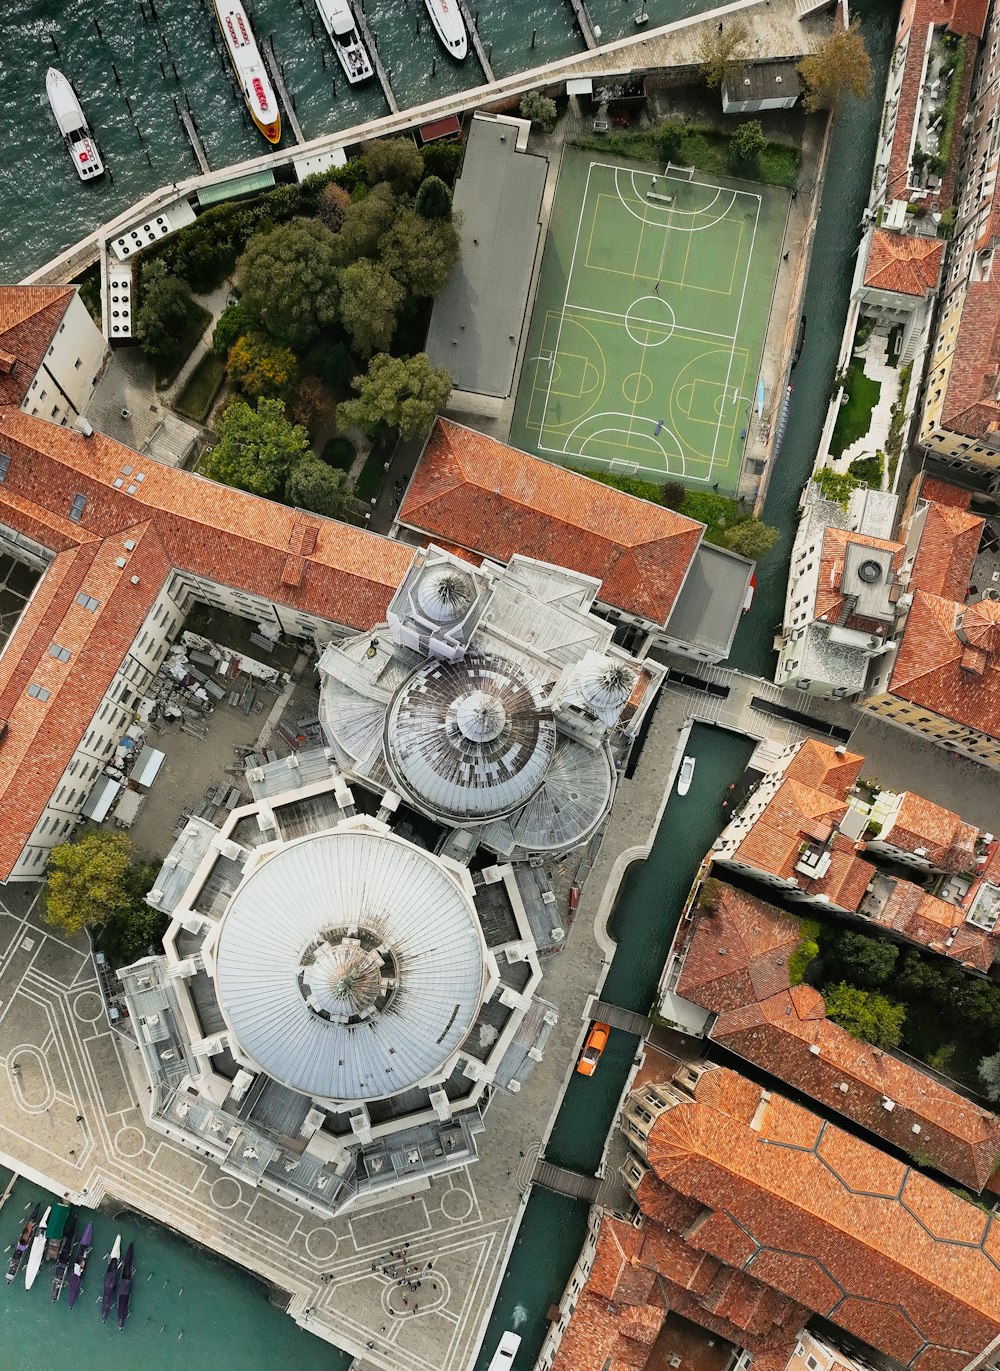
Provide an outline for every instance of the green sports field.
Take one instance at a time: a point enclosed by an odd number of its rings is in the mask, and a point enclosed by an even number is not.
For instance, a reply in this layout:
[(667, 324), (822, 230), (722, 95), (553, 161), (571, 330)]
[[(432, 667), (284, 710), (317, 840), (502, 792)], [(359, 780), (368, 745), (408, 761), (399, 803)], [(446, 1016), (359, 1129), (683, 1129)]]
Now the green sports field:
[(759, 382), (765, 380), (765, 408), (770, 409), (772, 379), (760, 375), (761, 356), (788, 205), (787, 191), (673, 168), (655, 168), (568, 150), (562, 168), (517, 395), (511, 443), (554, 461), (719, 488), (724, 494), (735, 491), (747, 432), (758, 421), (755, 411)]

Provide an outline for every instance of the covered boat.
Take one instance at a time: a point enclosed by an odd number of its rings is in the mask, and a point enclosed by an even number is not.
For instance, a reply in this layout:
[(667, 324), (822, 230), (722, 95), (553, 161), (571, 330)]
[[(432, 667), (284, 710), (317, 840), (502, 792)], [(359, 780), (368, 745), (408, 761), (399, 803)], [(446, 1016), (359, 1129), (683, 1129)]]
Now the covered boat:
[(106, 1322), (116, 1295), (119, 1278), (119, 1268), (121, 1235), (118, 1234), (109, 1255), (109, 1260), (104, 1279), (101, 1306), (101, 1314), (102, 1322)]
[(65, 1231), (71, 1214), (70, 1207), (64, 1204), (57, 1204), (52, 1206), (47, 1229), (47, 1242), (43, 1260), (52, 1261), (57, 1259)]
[(12, 1283), (17, 1275), (25, 1255), (30, 1245), (36, 1229), (41, 1211), (41, 1204), (35, 1204), (27, 1220), (22, 1229), (20, 1236), (9, 1261), (5, 1279), (8, 1284)]
[(78, 1298), (89, 1255), (92, 1248), (93, 1234), (93, 1223), (88, 1223), (73, 1255), (72, 1265), (68, 1280), (68, 1304), (71, 1309)]
[(25, 1270), (25, 1288), (30, 1289), (37, 1275), (43, 1259), (47, 1240), (47, 1225), (52, 1207), (46, 1207), (32, 1241)]
[(68, 1275), (77, 1221), (75, 1215), (70, 1217), (67, 1223), (57, 1250), (56, 1265), (52, 1285), (52, 1301), (56, 1302), (60, 1297)]
[(79, 101), (71, 83), (62, 72), (54, 68), (49, 68), (46, 77), (46, 92), (54, 116), (78, 175), (84, 181), (94, 180), (103, 174), (104, 168), (97, 146)]
[(347, 78), (351, 84), (357, 84), (371, 77), (373, 73), (373, 65), (356, 27), (349, 0), (315, 0), (323, 24)]
[(216, 14), (225, 43), (246, 104), (254, 123), (271, 144), (278, 144), (281, 136), (280, 112), (275, 94), (266, 71), (248, 19), (240, 0), (214, 0)]
[(451, 56), (458, 60), (463, 60), (467, 54), (467, 34), (464, 22), (458, 7), (458, 0), (425, 0), (427, 11), (439, 39)]
[(117, 1306), (118, 1323), (119, 1331), (123, 1329), (129, 1313), (129, 1306), (134, 1274), (134, 1245), (130, 1242), (127, 1248), (121, 1271), (121, 1276)]

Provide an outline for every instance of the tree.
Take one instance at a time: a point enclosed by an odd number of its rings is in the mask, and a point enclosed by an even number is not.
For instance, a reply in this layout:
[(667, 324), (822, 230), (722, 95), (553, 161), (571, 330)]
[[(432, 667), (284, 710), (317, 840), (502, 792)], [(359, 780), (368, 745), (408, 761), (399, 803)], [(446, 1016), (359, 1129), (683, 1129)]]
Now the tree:
[(337, 318), (338, 284), (336, 238), (325, 225), (315, 220), (297, 218), (268, 232), (253, 235), (236, 267), (244, 301), (255, 313), (268, 333), (278, 342), (292, 348), (303, 348), (327, 324)]
[(385, 267), (414, 295), (420, 298), (434, 298), (441, 292), (461, 254), (461, 243), (455, 223), (444, 219), (428, 219), (411, 210), (402, 210), (382, 240), (381, 259)]
[(220, 356), (228, 356), (231, 348), (239, 338), (259, 330), (260, 321), (242, 299), (227, 306), (220, 316), (214, 328), (212, 341), (213, 351)]
[(660, 158), (664, 163), (673, 162), (680, 156), (685, 135), (685, 130), (683, 125), (675, 121), (665, 121), (655, 133), (657, 148)]
[(828, 500), (840, 504), (846, 511), (852, 492), (857, 488), (858, 482), (853, 476), (846, 472), (840, 473), (829, 467), (823, 467), (813, 475), (813, 482), (820, 487), (823, 497)]
[(310, 453), (299, 460), (290, 470), (286, 484), (286, 503), (332, 518), (342, 517), (349, 505), (352, 494), (352, 487), (344, 471), (327, 465)]
[(404, 286), (380, 263), (363, 258), (345, 267), (341, 277), (341, 318), (357, 353), (364, 358), (388, 348), (396, 328), (397, 314), (406, 293)]
[(729, 160), (732, 167), (737, 170), (750, 170), (756, 167), (761, 153), (766, 145), (766, 139), (759, 120), (751, 119), (740, 124), (732, 136), (729, 147)]
[(1000, 1102), (1000, 1050), (997, 1053), (983, 1057), (979, 1062), (977, 1070), (979, 1078), (983, 1085), (983, 1093), (992, 1103)]
[(351, 196), (345, 188), (334, 182), (329, 182), (320, 192), (317, 203), (317, 213), (320, 219), (331, 232), (336, 233), (341, 230), (347, 210), (351, 203)]
[(531, 121), (532, 125), (545, 134), (553, 133), (557, 119), (557, 107), (555, 101), (543, 95), (538, 91), (533, 90), (525, 93), (520, 102), (520, 113), (522, 117)]
[(680, 482), (668, 482), (662, 487), (661, 498), (663, 505), (676, 511), (680, 510), (686, 495), (685, 487)]
[(338, 424), (342, 429), (356, 424), (369, 435), (374, 435), (380, 428), (398, 431), (405, 440), (428, 436), (436, 415), (446, 404), (451, 392), (452, 379), (444, 367), (432, 367), (425, 352), (409, 358), (394, 358), (381, 353), (372, 358), (365, 376), (355, 378), (353, 385), (359, 397), (343, 402), (338, 408)]
[(308, 450), (308, 436), (305, 429), (289, 422), (285, 415), (285, 406), (281, 400), (260, 398), (255, 409), (243, 401), (238, 401), (228, 407), (217, 423), (219, 442), (205, 463), (206, 474), (216, 481), (271, 498), (281, 491), (289, 469)]
[(259, 397), (289, 399), (298, 382), (299, 371), (297, 359), (291, 350), (277, 345), (259, 333), (253, 333), (238, 339), (230, 350), (227, 363), (227, 373), (230, 379), (247, 398), (255, 402)]
[(823, 993), (828, 1018), (838, 1023), (855, 1038), (882, 1048), (896, 1047), (901, 1040), (902, 1028), (906, 1018), (906, 1006), (891, 1000), (877, 992), (863, 990), (841, 982), (833, 986), (825, 987)]
[(335, 392), (348, 390), (355, 369), (348, 350), (341, 340), (331, 341), (319, 339), (309, 349), (303, 357), (303, 371), (310, 375), (317, 377), (330, 389)]
[(826, 958), (835, 975), (839, 976), (864, 989), (874, 989), (882, 986), (892, 977), (899, 954), (898, 945), (886, 939), (869, 937), (863, 934), (848, 930), (841, 933), (826, 951)]
[(439, 141), (431, 144), (423, 150), (425, 176), (437, 176), (449, 187), (453, 187), (464, 155), (464, 144), (460, 139), (455, 141)]
[(451, 192), (443, 180), (436, 176), (428, 176), (420, 186), (415, 199), (414, 206), (416, 213), (425, 219), (451, 219), (453, 203)]
[(140, 958), (159, 945), (169, 924), (169, 917), (154, 909), (146, 902), (145, 897), (154, 884), (159, 870), (158, 865), (145, 861), (132, 863), (126, 873), (125, 884), (127, 903), (111, 915), (101, 931), (99, 940), (101, 949), (114, 966), (125, 965)]
[(748, 518), (727, 529), (723, 537), (723, 544), (726, 548), (752, 560), (758, 560), (773, 548), (779, 536), (778, 529), (768, 525), (756, 518)]
[(412, 194), (423, 176), (424, 166), (424, 157), (410, 138), (390, 138), (370, 141), (363, 145), (363, 154), (366, 162), (368, 184), (372, 187), (387, 181), (396, 195)]
[(871, 65), (861, 32), (859, 21), (855, 18), (846, 28), (835, 25), (833, 30), (814, 52), (798, 62), (797, 69), (807, 89), (803, 101), (806, 110), (810, 112), (826, 109), (836, 111), (843, 97), (849, 93), (862, 100), (867, 94), (871, 83)]
[(136, 336), (143, 350), (152, 361), (168, 362), (176, 357), (190, 316), (198, 307), (186, 282), (168, 274), (160, 262), (144, 270), (141, 303), (136, 315)]
[(397, 211), (397, 200), (389, 184), (383, 184), (376, 187), (360, 200), (353, 202), (346, 211), (342, 227), (336, 238), (338, 260), (343, 266), (363, 257), (375, 259), (379, 254), (379, 244), (392, 225)]
[(294, 422), (303, 425), (314, 438), (317, 433), (332, 428), (335, 420), (335, 403), (327, 388), (317, 376), (306, 375), (300, 382), (290, 406), (289, 411)]
[(734, 67), (747, 60), (750, 54), (750, 36), (748, 26), (740, 19), (719, 24), (717, 30), (707, 30), (700, 46), (701, 76), (710, 89), (718, 89)]
[(101, 927), (113, 914), (129, 905), (130, 893), (127, 877), (133, 849), (127, 835), (92, 828), (73, 841), (53, 847), (48, 863), (45, 895), (46, 921), (67, 934), (78, 934), (86, 927)]

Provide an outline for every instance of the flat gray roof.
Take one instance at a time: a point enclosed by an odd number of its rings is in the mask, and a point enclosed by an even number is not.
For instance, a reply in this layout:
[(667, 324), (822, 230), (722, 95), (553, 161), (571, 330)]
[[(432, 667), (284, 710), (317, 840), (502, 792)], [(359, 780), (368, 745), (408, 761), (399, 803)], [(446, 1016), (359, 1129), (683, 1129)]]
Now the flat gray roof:
[(702, 541), (695, 554), (666, 626), (668, 635), (684, 640), (696, 648), (700, 646), (727, 657), (740, 619), (753, 566), (752, 562), (730, 551)]
[(740, 66), (726, 76), (723, 83), (729, 99), (735, 102), (777, 98), (786, 99), (800, 94), (801, 86), (795, 66), (792, 62), (760, 62)]
[(511, 124), (475, 117), (470, 125), (462, 174), (456, 185), (453, 208), (462, 215), (462, 255), (433, 310), (426, 349), (432, 364), (447, 367), (458, 390), (505, 398), (511, 392), (519, 340), (525, 316), (539, 234), (541, 204), (548, 167), (547, 159), (516, 150), (517, 129)]

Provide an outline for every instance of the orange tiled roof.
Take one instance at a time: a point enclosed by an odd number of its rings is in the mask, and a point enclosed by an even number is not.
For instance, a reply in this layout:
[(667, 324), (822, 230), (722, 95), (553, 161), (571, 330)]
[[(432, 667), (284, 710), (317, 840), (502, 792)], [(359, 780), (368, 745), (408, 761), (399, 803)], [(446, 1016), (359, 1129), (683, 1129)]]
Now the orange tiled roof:
[(864, 763), (864, 756), (839, 749), (817, 739), (809, 738), (801, 743), (785, 771), (786, 778), (798, 780), (841, 799), (855, 785)]
[(665, 626), (703, 533), (703, 526), (666, 508), (654, 505), (519, 451), (448, 420), (438, 418), (407, 491), (398, 516), (401, 523), (436, 540), (442, 539), (505, 561), (519, 553), (561, 565), (600, 579), (602, 601)]
[(37, 286), (0, 289), (0, 405), (20, 405), (75, 292), (75, 286)]
[(863, 285), (886, 291), (920, 297), (936, 290), (940, 274), (944, 245), (941, 240), (877, 228), (873, 234)]
[[(781, 1097), (759, 1089), (753, 1127), (726, 1110), (727, 1085), (737, 1074), (715, 1067), (702, 1078), (692, 1102), (677, 1105), (655, 1118), (648, 1137), (648, 1159), (660, 1181), (703, 1205), (709, 1216), (683, 1235), (688, 1247), (736, 1267), (896, 1360), (922, 1371), (959, 1371), (1000, 1336), (1000, 1225), (990, 1216), (905, 1165)], [(708, 1105), (701, 1088), (711, 1075), (717, 1077)]]
[[(849, 545), (853, 544), (892, 552), (892, 568), (899, 570), (906, 550), (902, 544), (828, 526), (824, 534), (820, 557), (815, 612), (815, 618), (837, 623), (849, 597), (841, 590), (846, 553)], [(848, 627), (857, 627), (848, 616), (846, 623)]]
[(973, 825), (963, 822), (957, 814), (923, 797), (907, 791), (903, 793), (892, 827), (881, 839), (904, 851), (916, 853), (919, 848), (933, 865), (944, 870), (959, 872), (976, 870), (975, 844), (979, 830)]
[(926, 893), (918, 886), (906, 881), (892, 879), (892, 889), (883, 906), (867, 915), (873, 923), (899, 933), (908, 940), (984, 972), (989, 971), (1000, 949), (1000, 932), (990, 933), (969, 923), (961, 909), (948, 902)]
[[(855, 1038), (827, 1018), (822, 996), (808, 985), (790, 986), (788, 963), (800, 940), (800, 921), (755, 897), (721, 884), (714, 912), (700, 911), (677, 987), (677, 994), (717, 1014), (710, 1038), (907, 1152), (919, 1148), (937, 1169), (979, 1192), (992, 1175), (1000, 1149), (1000, 1120), (991, 1112), (972, 1103), (927, 1074)], [(886, 1097), (895, 1104), (891, 1112), (882, 1105)]]
[(910, 579), (910, 588), (961, 601), (965, 600), (985, 524), (985, 520), (954, 506), (929, 501), (924, 524)]
[[(958, 632), (964, 607), (952, 600), (918, 590), (914, 596), (890, 679), (890, 692), (938, 715), (994, 736), (1000, 736), (1000, 655), (969, 642), (973, 650), (969, 653)], [(973, 631), (969, 638), (989, 641), (993, 627), (1000, 619), (1000, 602), (984, 601), (964, 609), (964, 632)]]
[(1000, 277), (970, 282), (966, 290), (940, 418), (941, 427), (977, 440), (997, 431), (1000, 421), (1000, 402), (996, 399), (1000, 385)]
[(920, 497), (927, 501), (967, 511), (971, 503), (971, 491), (951, 484), (939, 478), (924, 474), (919, 490)]

